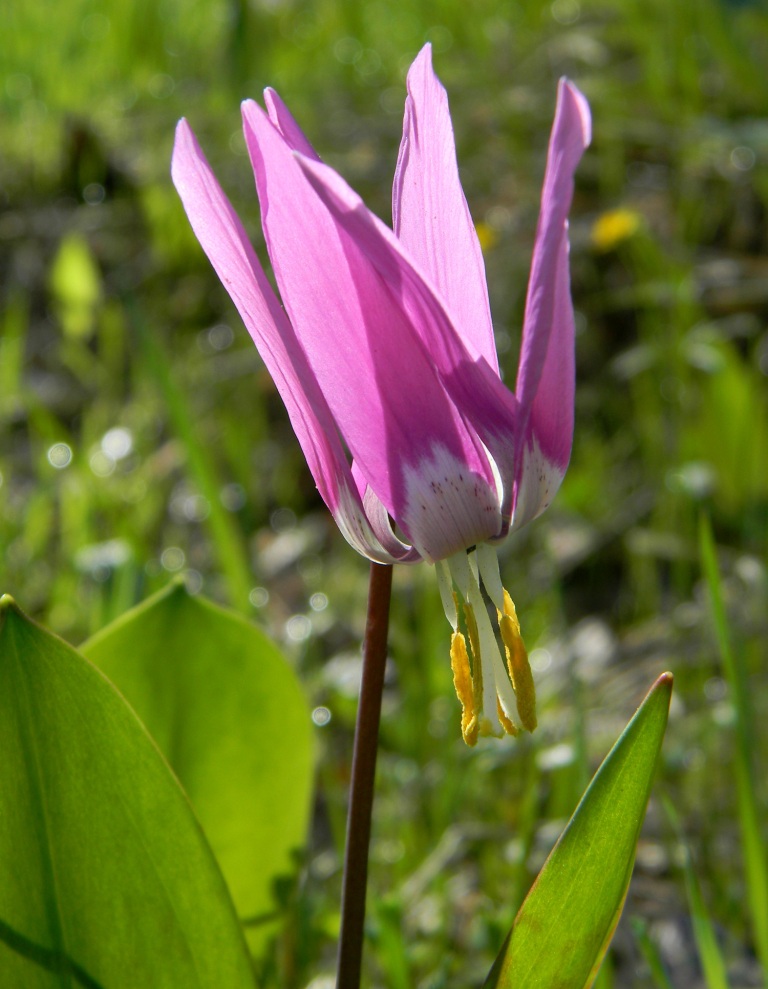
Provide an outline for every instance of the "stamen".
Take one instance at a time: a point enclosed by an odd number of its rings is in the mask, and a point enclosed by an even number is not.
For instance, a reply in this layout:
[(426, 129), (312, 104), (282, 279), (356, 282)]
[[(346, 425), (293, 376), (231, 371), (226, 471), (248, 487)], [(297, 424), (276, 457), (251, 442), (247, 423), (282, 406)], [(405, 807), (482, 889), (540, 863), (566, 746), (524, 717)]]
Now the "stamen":
[(476, 624), (479, 651), (475, 654), (481, 658), (477, 665), (483, 669), (483, 700), (481, 709), (489, 721), (489, 733), (499, 736), (504, 733), (496, 713), (496, 698), (499, 692), (494, 666), (494, 658), (497, 658), (498, 665), (502, 665), (498, 643), (489, 619), (487, 610), (478, 584), (472, 582), (469, 589), (469, 603), (472, 607)]
[(448, 558), (446, 562), (453, 581), (456, 585), (463, 599), (467, 599), (470, 580), (470, 572), (466, 551), (461, 551)]
[(460, 632), (454, 632), (452, 636), (450, 653), (454, 684), (458, 698), (462, 706), (461, 728), (463, 737), (467, 745), (474, 746), (477, 741), (479, 726), (476, 711), (474, 695), (474, 687), (471, 674), (465, 638)]
[[(440, 592), (444, 610), (453, 630), (450, 653), (455, 688), (462, 707), (461, 732), (468, 745), (475, 745), (479, 735), (499, 737), (503, 732), (516, 736), (522, 729), (516, 722), (516, 715), (524, 729), (532, 732), (537, 726), (534, 683), (514, 604), (501, 582), (496, 551), (486, 544), (480, 544), (436, 564)], [(497, 605), (498, 633), (494, 631), (487, 609), (487, 598)], [(466, 637), (459, 629), (460, 612), (466, 629)], [(499, 634), (504, 645), (505, 665), (498, 638)]]
[(464, 606), (464, 616), (470, 643), (470, 647), (472, 654), (472, 668), (473, 704), (478, 716), (478, 725), (488, 719), (483, 719), (483, 672), (481, 660), (479, 635), (473, 608), (468, 602)]
[(497, 699), (497, 712), (500, 721), (506, 733), (513, 737), (520, 734), (520, 730), (516, 724), (510, 719), (506, 715), (501, 704), (500, 700)]
[(469, 603), (465, 603), (463, 608), (473, 659), (478, 668), (475, 671), (475, 675), (482, 679), (482, 673), (479, 667), (480, 659), (480, 643), (477, 625), (473, 608)]
[(473, 581), (479, 585), (480, 579), (477, 560), (476, 547), (474, 547), (470, 550), (467, 550), (466, 556)]
[(504, 590), (504, 615), (499, 614), (499, 629), (506, 649), (507, 665), (516, 696), (518, 713), (523, 727), (530, 732), (537, 727), (535, 688), (534, 682), (515, 607), (510, 595)]
[(451, 575), (448, 563), (445, 561), (437, 561), (435, 566), (441, 600), (446, 617), (454, 632), (456, 632), (458, 625), (458, 613), (455, 594), (453, 592)]
[(504, 608), (503, 588), (500, 575), (498, 557), (496, 550), (486, 542), (477, 546), (477, 559), (483, 584), (491, 600), (497, 609), (503, 612)]
[(491, 656), (497, 699), (509, 721), (516, 726), (514, 718), (514, 713), (518, 707), (516, 697), (507, 667), (504, 662), (498, 646), (491, 654)]

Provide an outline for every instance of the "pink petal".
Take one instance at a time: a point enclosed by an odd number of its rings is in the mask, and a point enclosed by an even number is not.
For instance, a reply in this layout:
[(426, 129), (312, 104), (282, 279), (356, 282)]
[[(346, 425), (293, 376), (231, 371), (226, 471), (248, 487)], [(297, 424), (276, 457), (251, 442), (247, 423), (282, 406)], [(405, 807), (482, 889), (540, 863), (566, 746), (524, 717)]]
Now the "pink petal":
[(241, 315), (285, 404), (292, 424), (320, 493), (347, 539), (362, 554), (383, 562), (393, 562), (393, 555), (383, 549), (370, 528), (330, 412), (291, 326), (267, 280), (240, 221), (220, 187), (188, 124), (182, 119), (177, 128), (172, 164), (172, 176), (194, 231)]
[(268, 88), (264, 91), (264, 99), (269, 118), (283, 137), (290, 148), (313, 160), (321, 161), (319, 156), (286, 106), (275, 90)]
[[(243, 106), (245, 135), (256, 177), (266, 241), (275, 274), (293, 326), (340, 431), (370, 487), (424, 557), (435, 559), (497, 533), (499, 526), (493, 475), (485, 454), (446, 393), (431, 359), (394, 290), (370, 263), (357, 240), (331, 214), (305, 178), (297, 156), (264, 113), (250, 101)], [(303, 165), (332, 171), (317, 162), (301, 159)]]
[(574, 322), (570, 291), (568, 256), (568, 218), (573, 192), (573, 175), (591, 136), (589, 107), (584, 97), (572, 83), (561, 79), (556, 113), (551, 136), (525, 314), (521, 355), (516, 391), (520, 407), (517, 477), (514, 526), (518, 527), (538, 515), (549, 504), (563, 477), (570, 457), (573, 431), (574, 383)]
[(395, 534), (389, 514), (381, 501), (369, 485), (356, 463), (352, 463), (352, 474), (354, 479), (373, 533), (384, 549), (401, 562), (407, 563), (421, 561), (421, 556), (416, 549), (407, 545)]
[(498, 367), (482, 252), (460, 181), (456, 157), (454, 136), (446, 92), (432, 69), (431, 46), (426, 44), (413, 63), (407, 77), (408, 96), (406, 100), (403, 133), (393, 187), (393, 228), (418, 267), (440, 294), (454, 325), (460, 333), (470, 354), (482, 356), (498, 374)]
[(506, 534), (505, 524), (511, 511), (514, 470), (514, 439), (517, 433), (517, 405), (515, 397), (503, 384), (494, 368), (481, 356), (471, 355), (452, 323), (441, 301), (423, 275), (418, 271), (398, 239), (362, 202), (338, 174), (324, 165), (300, 158), (299, 163), (320, 197), (332, 213), (338, 225), (346, 231), (379, 275), (397, 296), (423, 341), (449, 395), (493, 457), (502, 480), (502, 525), (497, 535)]

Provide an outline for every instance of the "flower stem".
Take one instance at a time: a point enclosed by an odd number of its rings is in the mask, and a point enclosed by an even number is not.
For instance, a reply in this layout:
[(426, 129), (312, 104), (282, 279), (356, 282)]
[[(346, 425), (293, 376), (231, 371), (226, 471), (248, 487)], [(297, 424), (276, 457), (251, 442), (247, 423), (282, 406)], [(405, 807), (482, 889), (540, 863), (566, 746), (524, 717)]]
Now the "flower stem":
[(361, 974), (369, 845), (381, 706), (386, 659), (392, 576), (392, 566), (371, 563), (368, 608), (363, 654), (362, 678), (354, 741), (342, 893), (341, 928), (338, 955), (337, 989), (359, 989)]

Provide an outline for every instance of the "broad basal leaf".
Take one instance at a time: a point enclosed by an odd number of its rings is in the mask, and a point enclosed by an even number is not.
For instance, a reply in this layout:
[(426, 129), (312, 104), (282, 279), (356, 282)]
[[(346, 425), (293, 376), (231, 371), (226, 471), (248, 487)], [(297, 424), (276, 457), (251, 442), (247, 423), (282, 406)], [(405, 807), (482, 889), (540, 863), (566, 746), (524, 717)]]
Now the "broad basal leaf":
[(6, 595), (0, 601), (0, 985), (22, 989), (138, 989), (243, 989), (254, 986), (247, 951), (223, 878), (183, 792), (135, 714), (103, 675), (62, 641), (29, 621)]
[(659, 678), (597, 772), (518, 913), (509, 936), (485, 983), (487, 989), (585, 989), (592, 985), (618, 921), (630, 881), (635, 850), (666, 725), (673, 678), (668, 672)]
[[(181, 583), (170, 586), (102, 631), (82, 647), (83, 653), (100, 667), (131, 703), (174, 769), (191, 800), (224, 873), (239, 914), (244, 921), (275, 912), (273, 889), (276, 878), (296, 871), (292, 854), (305, 843), (312, 778), (311, 718), (295, 674), (270, 640), (249, 622), (187, 592)], [(249, 927), (249, 940), (255, 953), (261, 949), (263, 926)]]

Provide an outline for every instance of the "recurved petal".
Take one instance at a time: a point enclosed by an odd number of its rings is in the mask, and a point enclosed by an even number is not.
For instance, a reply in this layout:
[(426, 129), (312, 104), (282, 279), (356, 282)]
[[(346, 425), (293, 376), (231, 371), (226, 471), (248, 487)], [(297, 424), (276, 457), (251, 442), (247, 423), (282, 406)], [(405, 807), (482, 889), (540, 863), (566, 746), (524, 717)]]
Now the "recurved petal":
[(292, 324), (335, 421), (369, 485), (421, 554), (432, 560), (496, 533), (499, 522), (489, 520), (498, 509), (492, 471), (484, 451), (449, 397), (433, 362), (401, 301), (398, 290), (373, 266), (355, 236), (330, 212), (303, 173), (304, 165), (335, 175), (328, 167), (295, 154), (277, 129), (254, 103), (243, 105), (246, 140), (256, 176), (265, 235), (275, 275)]
[(244, 321), (285, 404), (292, 424), (320, 493), (348, 541), (362, 554), (381, 562), (393, 562), (406, 552), (393, 554), (384, 549), (376, 538), (366, 517), (330, 412), (291, 326), (270, 286), (240, 221), (217, 181), (189, 125), (182, 119), (177, 128), (172, 163), (172, 176), (194, 231)]
[(408, 73), (403, 133), (393, 186), (393, 229), (419, 268), (441, 295), (454, 324), (464, 340), (470, 354), (482, 356), (498, 374), (498, 367), (482, 252), (460, 181), (456, 157), (455, 144), (446, 91), (432, 69), (431, 46), (426, 44), (415, 60)]
[(353, 462), (352, 467), (352, 475), (354, 479), (373, 533), (384, 550), (397, 559), (401, 563), (412, 563), (419, 562), (422, 558), (418, 550), (402, 541), (394, 531), (391, 519), (386, 509), (361, 472), (357, 464)]
[(571, 82), (560, 80), (557, 108), (551, 136), (524, 318), (523, 338), (516, 390), (520, 411), (516, 472), (517, 488), (513, 526), (518, 527), (536, 516), (549, 504), (563, 477), (570, 457), (573, 429), (574, 383), (574, 323), (570, 289), (568, 254), (568, 214), (572, 201), (574, 172), (590, 140), (591, 128), (589, 108), (585, 98)]

